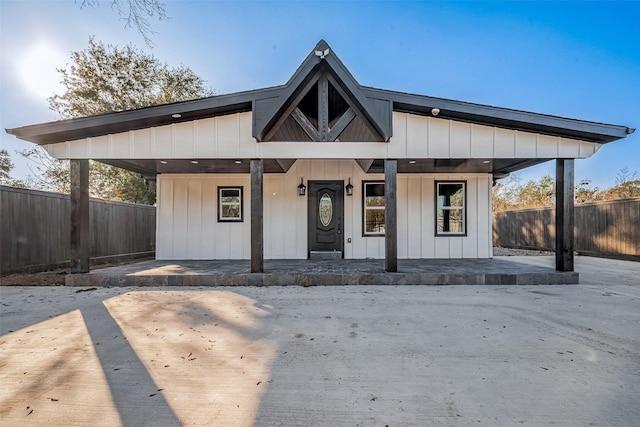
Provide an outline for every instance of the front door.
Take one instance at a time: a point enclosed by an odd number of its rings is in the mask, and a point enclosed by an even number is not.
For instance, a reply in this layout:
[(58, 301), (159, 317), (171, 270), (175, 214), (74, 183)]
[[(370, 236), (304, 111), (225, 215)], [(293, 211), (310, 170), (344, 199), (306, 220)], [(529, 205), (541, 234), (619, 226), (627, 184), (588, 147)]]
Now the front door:
[(340, 252), (342, 258), (343, 245), (344, 241), (343, 236), (344, 211), (343, 181), (308, 181), (309, 194), (308, 201), (308, 238), (309, 254), (313, 251), (323, 251)]

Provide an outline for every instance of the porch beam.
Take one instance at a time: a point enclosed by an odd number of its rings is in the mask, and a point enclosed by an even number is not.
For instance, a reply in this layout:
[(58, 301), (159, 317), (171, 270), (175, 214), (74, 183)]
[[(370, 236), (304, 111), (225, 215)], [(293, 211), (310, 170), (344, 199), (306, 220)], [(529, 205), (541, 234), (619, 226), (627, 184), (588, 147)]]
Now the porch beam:
[(397, 272), (397, 159), (390, 160), (388, 159), (384, 161), (385, 177), (385, 270), (388, 272)]
[(555, 243), (555, 249), (556, 271), (574, 271), (574, 159), (556, 159), (556, 207), (555, 220), (556, 224)]
[(263, 238), (263, 173), (264, 167), (262, 159), (250, 159), (251, 203), (251, 273), (262, 273), (264, 269)]
[(71, 269), (71, 274), (86, 273), (90, 271), (90, 232), (89, 209), (89, 166), (87, 158), (78, 160), (70, 160), (70, 257)]

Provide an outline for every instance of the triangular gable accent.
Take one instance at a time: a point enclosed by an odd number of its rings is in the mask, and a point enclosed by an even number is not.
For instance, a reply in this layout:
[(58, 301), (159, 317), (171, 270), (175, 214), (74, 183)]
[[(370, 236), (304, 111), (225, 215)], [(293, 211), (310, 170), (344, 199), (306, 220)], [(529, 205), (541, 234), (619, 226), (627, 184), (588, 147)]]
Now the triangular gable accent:
[(365, 97), (359, 85), (323, 39), (315, 47), (282, 90), (281, 95), (254, 102), (254, 137), (259, 141), (301, 141), (326, 142), (341, 141), (358, 142), (362, 141), (377, 142), (387, 142), (391, 135), (391, 103), (381, 103)]

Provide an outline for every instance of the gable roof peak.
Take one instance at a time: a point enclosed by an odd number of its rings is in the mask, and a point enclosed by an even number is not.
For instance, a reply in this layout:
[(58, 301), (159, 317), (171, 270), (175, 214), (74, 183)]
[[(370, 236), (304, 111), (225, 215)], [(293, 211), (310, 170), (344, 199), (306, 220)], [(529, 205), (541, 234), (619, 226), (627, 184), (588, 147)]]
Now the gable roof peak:
[[(373, 140), (388, 141), (391, 135), (391, 102), (383, 102), (382, 106), (373, 106), (374, 101), (367, 98), (359, 84), (333, 51), (325, 40), (320, 40), (287, 82), (282, 88), (278, 96), (272, 96), (264, 100), (255, 100), (254, 109), (253, 136), (259, 141), (273, 140), (282, 124), (290, 131), (292, 126), (285, 123), (291, 116), (304, 122), (301, 126), (307, 130), (312, 140), (338, 137), (337, 133), (341, 126), (335, 127), (335, 132), (329, 132), (329, 127), (334, 128), (333, 120), (326, 122), (321, 119), (341, 117), (321, 109), (350, 109), (345, 119), (339, 125), (349, 124), (349, 117), (354, 118), (358, 115), (357, 126), (365, 126), (370, 133), (362, 133)], [(319, 93), (306, 99), (305, 103), (315, 110), (309, 117), (309, 122), (304, 121), (301, 111), (295, 111), (307, 94), (314, 91)], [(293, 125), (294, 130), (299, 131), (297, 125)], [(295, 138), (301, 132), (293, 132)], [(331, 103), (327, 97), (333, 98)]]

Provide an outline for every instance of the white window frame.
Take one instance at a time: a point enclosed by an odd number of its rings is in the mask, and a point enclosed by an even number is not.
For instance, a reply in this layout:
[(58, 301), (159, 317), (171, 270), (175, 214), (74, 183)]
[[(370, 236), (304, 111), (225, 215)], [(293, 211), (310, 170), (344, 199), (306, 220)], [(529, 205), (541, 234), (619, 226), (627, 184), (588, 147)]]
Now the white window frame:
[[(435, 237), (448, 236), (466, 236), (467, 234), (467, 190), (467, 181), (435, 181)], [(463, 195), (462, 206), (452, 206), (440, 205), (440, 189), (441, 185), (462, 185)], [(438, 214), (440, 209), (444, 211), (461, 211), (462, 225), (462, 231), (439, 231), (439, 218)]]

